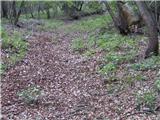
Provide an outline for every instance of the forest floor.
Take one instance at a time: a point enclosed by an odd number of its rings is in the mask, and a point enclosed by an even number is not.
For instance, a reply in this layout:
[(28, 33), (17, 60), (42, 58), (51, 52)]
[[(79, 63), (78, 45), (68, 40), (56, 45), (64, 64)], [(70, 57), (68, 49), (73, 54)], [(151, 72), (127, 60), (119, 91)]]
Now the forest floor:
[[(27, 39), (28, 45), (27, 53), (24, 58), (9, 69), (4, 72), (1, 82), (2, 84), (2, 112), (4, 120), (77, 120), (156, 120), (160, 119), (160, 114), (158, 111), (150, 112), (147, 107), (146, 110), (137, 110), (135, 93), (139, 90), (149, 89), (154, 84), (154, 80), (158, 70), (151, 70), (143, 72), (148, 78), (148, 80), (141, 80), (132, 82), (128, 84), (124, 83), (116, 79), (107, 83), (105, 81), (106, 77), (98, 72), (100, 66), (104, 63), (102, 57), (104, 55), (104, 51), (96, 51), (93, 56), (89, 57), (81, 53), (87, 48), (82, 49), (79, 53), (73, 50), (73, 41), (81, 36), (85, 41), (88, 37), (89, 32), (83, 31), (71, 31), (70, 28), (77, 22), (67, 22), (53, 30), (45, 31), (34, 31)], [(28, 97), (31, 92), (27, 93), (26, 89), (31, 87), (37, 92), (36, 95), (31, 95), (35, 100), (38, 94), (36, 102), (32, 101), (32, 98)], [(117, 71), (120, 79), (126, 72), (126, 70), (122, 68), (128, 64), (123, 63)], [(26, 28), (20, 28), (19, 31), (26, 31)], [(157, 104), (160, 100), (156, 100)]]

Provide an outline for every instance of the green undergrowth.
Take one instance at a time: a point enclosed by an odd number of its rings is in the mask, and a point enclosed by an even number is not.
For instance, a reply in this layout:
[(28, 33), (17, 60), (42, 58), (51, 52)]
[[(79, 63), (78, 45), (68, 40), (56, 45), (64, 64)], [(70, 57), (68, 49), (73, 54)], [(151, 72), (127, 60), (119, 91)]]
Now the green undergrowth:
[(72, 32), (76, 31), (83, 32), (93, 31), (100, 28), (105, 26), (106, 25), (111, 21), (111, 19), (109, 15), (105, 15), (97, 16), (99, 15), (95, 16), (94, 16), (86, 18), (80, 18), (83, 20), (76, 21), (72, 23), (74, 24), (67, 26), (69, 27), (65, 27), (64, 30), (67, 32)]
[(72, 43), (72, 46), (71, 46), (73, 50), (74, 51), (79, 52), (83, 52), (84, 48), (85, 50), (85, 46), (84, 41), (80, 38), (75, 39)]
[(60, 20), (47, 19), (43, 19), (43, 24), (38, 26), (38, 29), (44, 31), (53, 31), (58, 28), (64, 25), (64, 22)]
[[(73, 51), (84, 51), (80, 53), (86, 56), (91, 57), (95, 56), (97, 51), (103, 51), (103, 55), (102, 59), (103, 63), (99, 68), (98, 72), (106, 77), (109, 82), (112, 81), (114, 81), (118, 79), (120, 79), (116, 77), (117, 71), (123, 64), (126, 64), (126, 66), (122, 69), (129, 69), (127, 68), (127, 64), (129, 64), (134, 65), (135, 60), (139, 49), (138, 42), (138, 40), (144, 36), (140, 36), (136, 38), (128, 36), (124, 36), (120, 35), (117, 33), (105, 33), (105, 34), (97, 36), (98, 35), (90, 35), (86, 41), (84, 43), (84, 41), (81, 37), (74, 40), (73, 39), (72, 46)], [(134, 76), (124, 76), (123, 78), (127, 80), (124, 80), (124, 81), (130, 84), (134, 79), (139, 80), (144, 80), (144, 78), (138, 74)]]
[(136, 95), (136, 104), (137, 110), (141, 110), (145, 108), (146, 110), (144, 111), (149, 112), (155, 112), (157, 108), (157, 103), (158, 97), (160, 93), (160, 73), (158, 72), (159, 73), (155, 76), (155, 80), (153, 86), (150, 88), (142, 91), (138, 91)]
[(155, 107), (156, 103), (156, 94), (153, 90), (149, 90), (141, 93), (137, 93), (136, 96), (136, 105), (137, 103), (136, 107), (137, 105), (137, 110), (140, 110), (145, 108), (146, 110), (146, 112), (150, 112), (154, 111), (156, 106)]
[(6, 30), (2, 29), (1, 30), (2, 44), (1, 49), (2, 47), (2, 50), (5, 54), (4, 58), (2, 58), (3, 62), (2, 60), (1, 67), (1, 72), (2, 74), (7, 67), (8, 69), (8, 67), (13, 65), (17, 62), (23, 59), (26, 53), (27, 49), (27, 45), (28, 45), (26, 41), (23, 40), (20, 32), (16, 31), (15, 31), (9, 35), (10, 34), (7, 34)]
[[(134, 59), (137, 54), (138, 48), (138, 44), (137, 39), (132, 38), (128, 36), (123, 36), (116, 33), (112, 34), (105, 34), (101, 36), (95, 41), (96, 43), (96, 50), (97, 49), (101, 51), (104, 51), (103, 60), (105, 62), (104, 66), (99, 69), (100, 73), (105, 74), (110, 73), (114, 70), (115, 72), (121, 64), (125, 64), (130, 63), (135, 60)], [(93, 42), (88, 42), (91, 44), (88, 46), (92, 47), (95, 46), (93, 43), (95, 44), (93, 39), (90, 40)]]
[(1, 24), (5, 24), (9, 23), (9, 20), (5, 18), (1, 18)]
[(155, 112), (157, 108), (157, 103), (158, 97), (160, 93), (160, 73), (159, 71), (155, 77), (154, 83), (153, 86), (148, 89), (146, 89), (142, 91), (138, 91), (136, 95), (136, 104), (137, 110), (141, 110), (145, 108), (146, 109), (145, 112)]
[(33, 85), (23, 90), (18, 92), (17, 95), (19, 97), (26, 103), (28, 104), (32, 104), (36, 103), (41, 96), (42, 94), (42, 90), (39, 86)]
[(142, 61), (138, 63), (132, 64), (131, 68), (138, 71), (151, 70), (156, 70), (160, 69), (160, 56), (153, 56), (149, 58)]
[[(83, 20), (73, 24), (70, 28), (69, 30), (72, 31), (88, 32), (88, 36), (84, 41), (84, 37), (80, 37), (73, 40), (72, 45), (72, 47), (73, 51), (77, 51), (82, 55), (92, 58), (92, 57), (96, 57), (97, 55), (102, 53), (101, 58), (102, 64), (100, 64), (98, 69), (96, 71), (104, 77), (104, 83), (108, 92), (108, 94), (116, 94), (121, 91), (130, 88), (134, 89), (136, 86), (136, 84), (141, 84), (141, 88), (145, 87), (147, 82), (151, 79), (147, 73), (146, 75), (146, 71), (150, 71), (149, 74), (152, 74), (160, 69), (160, 56), (153, 56), (147, 59), (141, 60), (138, 57), (139, 52), (141, 47), (140, 44), (142, 42), (148, 42), (145, 40), (147, 40), (145, 36), (141, 35), (125, 36), (120, 35), (115, 29), (109, 30), (110, 24), (109, 25), (110, 19), (105, 16), (102, 17), (93, 19), (88, 19), (84, 21)], [(156, 109), (156, 104), (157, 96), (160, 92), (160, 76), (153, 79), (154, 83), (154, 86), (148, 86), (152, 88), (153, 89), (139, 93), (141, 94), (136, 94), (135, 99), (136, 104), (137, 108), (142, 110), (143, 108), (147, 108), (148, 110), (153, 111)], [(108, 25), (104, 28), (104, 23)], [(103, 21), (100, 24), (99, 21)], [(138, 93), (136, 89), (134, 91)]]

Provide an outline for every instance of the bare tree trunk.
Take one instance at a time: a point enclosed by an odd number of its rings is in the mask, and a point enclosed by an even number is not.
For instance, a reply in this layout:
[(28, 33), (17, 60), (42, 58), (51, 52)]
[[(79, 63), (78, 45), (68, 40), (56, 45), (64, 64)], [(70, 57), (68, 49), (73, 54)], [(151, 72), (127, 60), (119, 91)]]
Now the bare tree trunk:
[(38, 19), (40, 19), (40, 2), (38, 5)]
[(143, 1), (136, 1), (136, 3), (138, 7), (144, 21), (146, 25), (148, 30), (149, 40), (148, 47), (145, 53), (145, 58), (147, 58), (151, 56), (152, 55), (158, 55), (159, 51), (158, 36), (157, 28), (157, 24), (155, 19), (151, 12), (149, 11), (147, 6), (145, 2)]
[(22, 1), (18, 12), (15, 19), (14, 24), (15, 25), (17, 25), (17, 23), (21, 14), (23, 6), (24, 6), (25, 1)]
[(121, 29), (120, 33), (126, 35), (129, 33), (130, 33), (129, 27), (125, 16), (123, 15), (122, 6), (124, 4), (119, 1), (116, 2), (117, 6), (117, 8), (118, 12), (117, 10), (118, 14), (118, 18), (117, 18), (119, 23), (120, 31)]
[(110, 7), (108, 3), (109, 2), (105, 2), (106, 7), (114, 23), (114, 25), (122, 35), (126, 35), (131, 32), (129, 31), (131, 30), (129, 30), (127, 22), (124, 17), (122, 13), (121, 5), (118, 0), (117, 2), (116, 5), (117, 3), (118, 16), (114, 15), (111, 8)]
[(13, 16), (14, 17), (16, 17), (17, 12), (16, 9), (16, 1), (13, 1), (12, 4)]
[(30, 9), (29, 9), (31, 16), (31, 18), (34, 18), (34, 13), (33, 15), (34, 10), (32, 4), (30, 4)]
[(107, 1), (105, 3), (107, 10), (111, 17), (113, 21), (115, 27), (118, 28), (118, 21), (117, 21), (115, 16), (112, 11), (112, 10), (109, 5)]
[(1, 1), (1, 17), (5, 17), (8, 18), (8, 2), (6, 1)]
[(46, 11), (47, 15), (47, 19), (50, 19), (50, 10), (49, 9), (51, 8), (47, 8)]
[(34, 16), (31, 10), (31, 17), (34, 18)]

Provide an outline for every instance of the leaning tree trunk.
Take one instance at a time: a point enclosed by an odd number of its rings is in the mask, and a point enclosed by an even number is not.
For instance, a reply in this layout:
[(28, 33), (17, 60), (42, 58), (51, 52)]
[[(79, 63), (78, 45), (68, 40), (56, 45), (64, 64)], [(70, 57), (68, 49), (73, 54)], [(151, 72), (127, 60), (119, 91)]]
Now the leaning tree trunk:
[(107, 1), (105, 3), (106, 8), (112, 19), (115, 27), (118, 29), (118, 20), (116, 20), (116, 18), (112, 11), (112, 10), (109, 5)]
[(120, 33), (120, 34), (124, 35), (128, 35), (126, 34), (130, 33), (130, 31), (126, 20), (124, 16), (123, 15), (122, 6), (121, 2), (120, 4), (118, 0), (116, 3), (117, 7), (117, 11), (118, 15), (114, 15), (110, 6), (108, 2), (106, 1), (105, 3), (107, 10), (111, 17), (113, 21), (114, 25)]
[(145, 2), (143, 1), (136, 1), (136, 3), (138, 7), (144, 21), (146, 25), (148, 30), (149, 40), (148, 47), (145, 53), (145, 58), (147, 58), (151, 56), (152, 55), (158, 55), (159, 51), (158, 36), (157, 28), (157, 24), (155, 19), (151, 12), (149, 11), (147, 6)]

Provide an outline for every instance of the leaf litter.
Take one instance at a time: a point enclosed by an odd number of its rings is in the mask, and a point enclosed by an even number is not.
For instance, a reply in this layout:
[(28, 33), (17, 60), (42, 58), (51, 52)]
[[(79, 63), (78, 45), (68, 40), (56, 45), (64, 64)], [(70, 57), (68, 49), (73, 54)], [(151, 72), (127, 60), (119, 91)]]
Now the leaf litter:
[[(70, 33), (65, 33), (62, 29), (58, 29), (53, 32), (36, 32), (31, 35), (28, 39), (29, 46), (27, 54), (23, 60), (14, 66), (4, 73), (1, 80), (2, 84), (2, 112), (3, 118), (1, 119), (7, 120), (11, 119), (18, 120), (81, 120), (103, 120), (107, 119), (114, 120), (131, 120), (135, 119), (140, 120), (158, 120), (159, 116), (154, 114), (150, 115), (136, 111), (135, 106), (135, 91), (142, 88), (140, 83), (136, 83), (135, 88), (129, 87), (119, 90), (117, 86), (117, 90), (115, 94), (109, 94), (104, 83), (104, 77), (97, 73), (97, 66), (99, 66), (99, 57), (98, 55), (92, 59), (83, 56), (79, 54), (73, 52), (71, 48), (71, 42), (79, 35), (83, 36), (83, 33), (74, 32)], [(39, 86), (44, 92), (43, 96), (38, 99), (38, 103), (34, 105), (29, 105), (17, 95), (19, 92), (24, 90), (33, 85)], [(149, 75), (150, 79), (154, 79), (152, 75)], [(56, 42), (53, 44), (54, 40)], [(146, 81), (146, 86), (148, 83)]]

